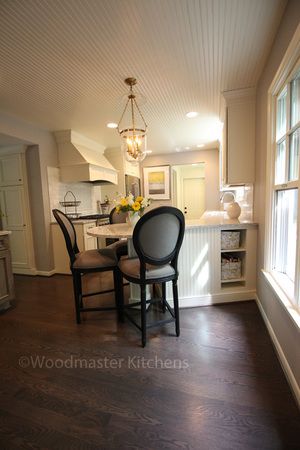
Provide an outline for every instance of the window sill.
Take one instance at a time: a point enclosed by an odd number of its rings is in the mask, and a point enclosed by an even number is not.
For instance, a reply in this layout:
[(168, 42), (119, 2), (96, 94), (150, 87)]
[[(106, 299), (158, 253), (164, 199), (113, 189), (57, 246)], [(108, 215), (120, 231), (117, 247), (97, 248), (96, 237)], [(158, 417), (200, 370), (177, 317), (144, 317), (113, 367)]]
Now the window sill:
[(296, 308), (296, 306), (291, 303), (291, 301), (282, 289), (271, 273), (266, 271), (262, 269), (262, 272), (265, 278), (270, 286), (274, 291), (276, 296), (284, 307), (295, 324), (300, 330), (300, 313)]

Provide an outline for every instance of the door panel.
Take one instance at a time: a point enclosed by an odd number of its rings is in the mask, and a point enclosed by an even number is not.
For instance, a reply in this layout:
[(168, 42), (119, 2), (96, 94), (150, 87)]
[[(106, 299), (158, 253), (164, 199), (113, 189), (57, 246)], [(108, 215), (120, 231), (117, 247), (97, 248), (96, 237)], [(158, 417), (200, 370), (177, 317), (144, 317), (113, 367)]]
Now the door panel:
[(183, 203), (185, 218), (188, 219), (199, 219), (205, 211), (205, 178), (187, 178), (183, 180)]
[(30, 266), (29, 254), (30, 254), (29, 250), (28, 231), (26, 225), (25, 201), (24, 190), (23, 186), (8, 186), (0, 189), (0, 206), (3, 214), (2, 219), (3, 228), (13, 232), (10, 236), (11, 252), (13, 268), (29, 268)]
[(2, 220), (4, 228), (9, 230), (18, 229), (24, 226), (25, 222), (24, 213), (24, 193), (23, 188), (19, 186), (9, 187), (3, 188), (2, 195), (1, 208), (2, 210), (2, 201), (4, 204), (4, 216)]
[(2, 156), (0, 160), (0, 185), (2, 186), (17, 185), (23, 182), (22, 172), (21, 155), (19, 154), (14, 154), (12, 155)]
[(28, 267), (29, 263), (28, 259), (26, 234), (26, 230), (13, 230), (10, 236), (11, 248), (11, 254), (12, 262), (13, 266), (17, 267)]

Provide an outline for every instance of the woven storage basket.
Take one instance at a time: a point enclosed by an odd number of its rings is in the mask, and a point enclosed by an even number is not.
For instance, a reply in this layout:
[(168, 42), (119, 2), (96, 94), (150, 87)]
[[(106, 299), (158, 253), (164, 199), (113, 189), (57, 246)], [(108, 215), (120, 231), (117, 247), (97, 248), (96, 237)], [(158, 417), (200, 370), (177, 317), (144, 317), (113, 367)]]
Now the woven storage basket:
[(221, 249), (224, 250), (236, 249), (239, 248), (240, 244), (240, 232), (238, 231), (222, 231), (221, 234)]
[(232, 261), (225, 259), (227, 258), (222, 258), (221, 265), (221, 280), (225, 281), (223, 280), (237, 279), (241, 278), (241, 262), (240, 260), (232, 262)]

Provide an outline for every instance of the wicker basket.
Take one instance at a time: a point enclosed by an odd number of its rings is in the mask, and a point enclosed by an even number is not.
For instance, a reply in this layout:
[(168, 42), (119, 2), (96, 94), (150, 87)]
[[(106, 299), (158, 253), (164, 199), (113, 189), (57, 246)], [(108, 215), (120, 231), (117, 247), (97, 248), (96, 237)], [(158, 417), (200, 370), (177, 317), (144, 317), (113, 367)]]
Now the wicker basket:
[(237, 279), (241, 278), (241, 261), (240, 259), (233, 261), (229, 258), (229, 259), (226, 257), (222, 257), (221, 264), (221, 280), (224, 281), (233, 279)]
[(221, 249), (224, 250), (230, 250), (239, 248), (240, 244), (240, 232), (238, 231), (222, 231), (221, 234)]

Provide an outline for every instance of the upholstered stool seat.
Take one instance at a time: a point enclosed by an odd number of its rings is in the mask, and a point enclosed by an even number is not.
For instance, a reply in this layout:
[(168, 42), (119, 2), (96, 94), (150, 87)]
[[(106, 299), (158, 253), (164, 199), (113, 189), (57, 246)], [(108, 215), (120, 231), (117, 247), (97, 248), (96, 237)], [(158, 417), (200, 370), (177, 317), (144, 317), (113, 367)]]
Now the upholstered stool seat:
[[(154, 280), (175, 275), (175, 269), (169, 264), (161, 266), (155, 266), (150, 264), (146, 264), (145, 278), (149, 284), (154, 283)], [(123, 276), (129, 279), (133, 282), (140, 280), (140, 262), (139, 258), (135, 258), (129, 259), (130, 258), (119, 261), (119, 268), (123, 274)]]
[(101, 254), (99, 250), (86, 250), (75, 255), (75, 260), (73, 264), (73, 269), (79, 270), (84, 269), (82, 270), (94, 269), (101, 266), (110, 267), (114, 267), (116, 264), (116, 257)]

